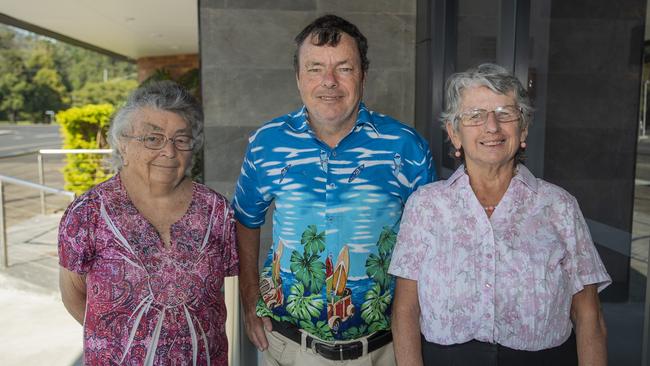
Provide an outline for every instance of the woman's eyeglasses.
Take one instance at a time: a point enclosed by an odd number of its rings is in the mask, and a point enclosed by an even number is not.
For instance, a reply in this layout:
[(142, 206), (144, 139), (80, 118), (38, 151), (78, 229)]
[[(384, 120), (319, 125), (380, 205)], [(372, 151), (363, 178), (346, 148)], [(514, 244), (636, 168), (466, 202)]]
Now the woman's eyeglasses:
[(193, 149), (195, 141), (193, 137), (185, 135), (181, 135), (171, 138), (159, 133), (150, 133), (150, 134), (139, 136), (133, 136), (123, 135), (123, 137), (130, 138), (134, 139), (142, 143), (146, 148), (154, 150), (159, 150), (163, 148), (169, 140), (174, 146), (177, 150), (182, 151), (188, 151)]
[(522, 115), (522, 111), (519, 107), (512, 105), (504, 106), (497, 107), (493, 110), (489, 111), (484, 109), (473, 109), (460, 113), (456, 118), (466, 127), (476, 127), (484, 125), (487, 121), (489, 113), (494, 113), (496, 120), (500, 123), (507, 123), (516, 121), (520, 119)]

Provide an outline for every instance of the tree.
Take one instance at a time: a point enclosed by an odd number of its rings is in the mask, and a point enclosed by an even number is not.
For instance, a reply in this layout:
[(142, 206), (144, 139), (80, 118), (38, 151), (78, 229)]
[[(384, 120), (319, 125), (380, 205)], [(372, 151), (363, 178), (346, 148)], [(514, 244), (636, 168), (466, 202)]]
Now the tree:
[(87, 104), (101, 104), (108, 103), (117, 106), (125, 102), (130, 92), (138, 87), (138, 83), (134, 80), (126, 80), (115, 79), (105, 82), (88, 82), (80, 89), (72, 92), (72, 106), (81, 106)]
[[(19, 115), (37, 121), (42, 119), (46, 110), (58, 111), (67, 108), (71, 103), (71, 95), (86, 103), (110, 103), (114, 105), (121, 103), (135, 86), (136, 67), (132, 63), (116, 60), (104, 55), (8, 26), (0, 25), (0, 118), (8, 118), (15, 121)], [(114, 80), (105, 85), (101, 84), (107, 76)], [(75, 103), (78, 107), (83, 103)]]
[(26, 95), (29, 89), (29, 85), (28, 76), (25, 69), (21, 52), (17, 45), (16, 36), (13, 32), (6, 28), (0, 28), (0, 112), (12, 121), (16, 121), (19, 111), (23, 110), (25, 103)]

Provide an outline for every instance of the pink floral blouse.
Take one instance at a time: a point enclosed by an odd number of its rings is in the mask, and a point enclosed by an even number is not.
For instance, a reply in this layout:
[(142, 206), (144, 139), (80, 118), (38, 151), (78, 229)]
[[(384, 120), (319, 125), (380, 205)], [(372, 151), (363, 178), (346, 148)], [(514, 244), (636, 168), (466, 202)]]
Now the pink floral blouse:
[(171, 247), (166, 249), (156, 230), (138, 211), (129, 198), (118, 175), (94, 188), (73, 202), (63, 216), (59, 230), (59, 258), (61, 266), (87, 277), (87, 302), (84, 326), (84, 365), (227, 365), (228, 344), (225, 333), (226, 312), (222, 290), (224, 276), (232, 276), (238, 274), (238, 261), (232, 212), (226, 199), (205, 186), (194, 182), (191, 204), (185, 215), (171, 227)]
[(421, 313), (420, 320), (421, 330), (427, 341), (447, 345), (476, 340), (499, 344), (516, 349), (533, 351), (555, 347), (566, 341), (571, 334), (570, 308), (573, 295), (589, 284), (598, 284), (599, 292), (612, 282), (590, 238), (589, 231), (575, 198), (561, 188), (534, 177), (526, 167), (519, 165), (518, 174), (513, 178), (507, 191), (489, 219), (469, 185), (469, 179), (462, 166), (448, 179), (421, 187), (407, 202), (389, 272), (400, 277), (417, 281)]

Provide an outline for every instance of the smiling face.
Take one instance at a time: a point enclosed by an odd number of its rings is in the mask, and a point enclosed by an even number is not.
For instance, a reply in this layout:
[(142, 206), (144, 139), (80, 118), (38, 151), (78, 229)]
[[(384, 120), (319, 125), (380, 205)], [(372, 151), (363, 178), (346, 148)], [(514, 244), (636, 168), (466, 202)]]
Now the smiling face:
[[(468, 169), (476, 168), (481, 169), (512, 167), (514, 163), (514, 158), (520, 146), (521, 141), (525, 140), (527, 133), (527, 129), (521, 130), (519, 121), (504, 123), (497, 122), (494, 113), (489, 113), (485, 125), (470, 127), (463, 126), (459, 120), (457, 132), (449, 121), (446, 125), (447, 131), (456, 150), (462, 147), (465, 155), (465, 163)], [(517, 105), (512, 92), (504, 95), (496, 93), (484, 86), (468, 87), (462, 92), (461, 99), (460, 113), (475, 109), (481, 109), (492, 111), (497, 107)]]
[[(183, 179), (191, 161), (192, 151), (178, 151), (169, 140), (161, 150), (154, 150), (146, 148), (143, 143), (131, 138), (123, 138), (120, 148), (125, 164), (122, 170), (125, 174), (132, 174), (145, 184), (166, 184), (177, 185)], [(129, 132), (129, 136), (143, 136), (152, 133), (162, 134), (169, 138), (180, 136), (192, 136), (192, 130), (188, 123), (180, 116), (172, 112), (158, 110), (150, 108), (145, 108), (134, 114), (133, 130)]]
[(299, 52), (299, 68), (296, 76), (301, 98), (309, 113), (309, 122), (316, 131), (322, 130), (331, 131), (348, 131), (356, 121), (359, 103), (361, 99), (363, 91), (364, 74), (362, 70), (359, 53), (354, 39), (346, 33), (341, 33), (340, 42), (334, 47), (326, 45), (322, 46), (313, 45), (309, 36), (301, 46)]

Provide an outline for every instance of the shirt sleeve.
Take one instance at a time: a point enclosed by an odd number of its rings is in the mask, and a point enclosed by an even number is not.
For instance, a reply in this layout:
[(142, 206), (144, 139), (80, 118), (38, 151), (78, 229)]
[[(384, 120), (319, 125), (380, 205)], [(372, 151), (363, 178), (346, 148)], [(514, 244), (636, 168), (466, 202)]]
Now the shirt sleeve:
[(419, 149), (419, 159), (416, 160), (423, 162), (422, 164), (418, 164), (413, 176), (410, 177), (414, 183), (409, 194), (409, 195), (416, 191), (419, 187), (437, 180), (437, 174), (430, 149), (428, 144), (422, 137), (418, 135), (418, 141), (417, 145)]
[(388, 272), (393, 275), (404, 278), (418, 281), (421, 265), (427, 254), (428, 245), (432, 242), (432, 234), (425, 229), (430, 226), (430, 217), (423, 208), (422, 201), (426, 199), (424, 191), (420, 190), (409, 198), (406, 204), (396, 242)]
[(87, 196), (82, 196), (74, 201), (70, 205), (66, 210), (60, 222), (58, 236), (58, 244), (59, 264), (63, 267), (73, 272), (83, 275), (87, 273), (92, 265), (95, 255), (95, 250), (94, 233), (96, 226), (98, 216), (97, 207)]
[(224, 232), (223, 250), (222, 255), (224, 266), (224, 276), (237, 276), (239, 273), (239, 261), (236, 242), (236, 226), (233, 211), (228, 204), (227, 213), (224, 222), (225, 227)]
[[(257, 228), (263, 226), (265, 219), (265, 214), (272, 200), (269, 194), (263, 194), (258, 177), (255, 152), (262, 150), (255, 141), (251, 141), (247, 148), (239, 177), (236, 186), (233, 201), (234, 216), (237, 221), (249, 228)], [(257, 136), (258, 140), (261, 137)]]
[(568, 207), (567, 217), (571, 218), (572, 222), (570, 223), (571, 229), (568, 234), (573, 237), (567, 238), (569, 255), (568, 256), (568, 270), (570, 274), (574, 294), (582, 290), (586, 285), (597, 284), (599, 293), (612, 282), (598, 253), (593, 242), (587, 225), (576, 200), (573, 197)]

